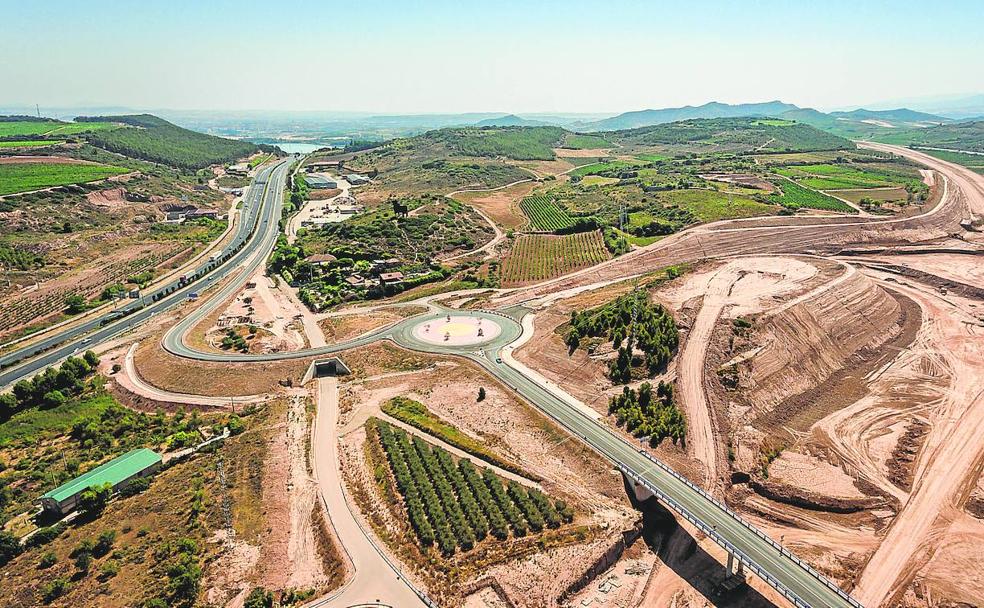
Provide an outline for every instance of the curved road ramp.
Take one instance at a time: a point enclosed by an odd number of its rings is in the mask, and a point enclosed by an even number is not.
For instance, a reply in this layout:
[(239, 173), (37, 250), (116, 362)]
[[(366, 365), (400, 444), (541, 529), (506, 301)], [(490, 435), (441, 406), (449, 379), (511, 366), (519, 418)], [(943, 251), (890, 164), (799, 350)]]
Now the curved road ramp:
[[(98, 343), (127, 330), (183, 300), (188, 292), (215, 285), (221, 279), (230, 279), (219, 289), (212, 289), (208, 300), (173, 326), (163, 339), (163, 348), (178, 356), (201, 361), (240, 362), (321, 357), (385, 339), (412, 350), (468, 358), (615, 464), (633, 483), (656, 496), (659, 500), (721, 545), (729, 553), (729, 562), (757, 574), (798, 608), (861, 608), (861, 604), (815, 570), (691, 482), (653, 458), (571, 403), (571, 398), (552, 386), (548, 387), (510, 362), (510, 346), (525, 337), (519, 311), (514, 317), (499, 311), (469, 311), (475, 318), (477, 336), (478, 319), (499, 329), (482, 342), (453, 340), (449, 327), (447, 340), (420, 339), (419, 324), (451, 322), (450, 315), (461, 311), (428, 312), (346, 342), (324, 347), (296, 351), (250, 355), (202, 352), (185, 343), (186, 332), (245, 283), (264, 262), (276, 243), (287, 165), (286, 161), (261, 171), (246, 201), (243, 225), (219, 262), (196, 272), (194, 285), (173, 285), (125, 318), (110, 320), (84, 340)], [(50, 365), (84, 346), (79, 329), (52, 337), (45, 346), (57, 346), (49, 352), (17, 367), (0, 372), (0, 386)], [(323, 383), (336, 382), (332, 376), (348, 368), (337, 358), (319, 359), (309, 370), (311, 377), (324, 378)], [(36, 353), (40, 345), (14, 353), (0, 363), (11, 365)], [(337, 504), (328, 509), (334, 519), (345, 504)]]

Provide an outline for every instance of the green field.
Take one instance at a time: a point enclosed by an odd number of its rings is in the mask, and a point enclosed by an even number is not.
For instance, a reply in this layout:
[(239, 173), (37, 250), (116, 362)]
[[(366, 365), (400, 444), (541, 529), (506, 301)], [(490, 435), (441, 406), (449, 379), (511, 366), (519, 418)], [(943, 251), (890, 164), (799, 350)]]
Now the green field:
[(616, 178), (603, 177), (594, 175), (590, 175), (583, 178), (580, 183), (583, 186), (590, 186), (607, 185), (617, 183), (620, 181)]
[(534, 230), (546, 231), (550, 232), (567, 228), (573, 225), (573, 220), (567, 212), (546, 196), (531, 196), (522, 200), (520, 207), (523, 212), (530, 220), (531, 225)]
[(653, 163), (668, 160), (668, 156), (657, 154), (638, 154), (634, 157), (646, 163)]
[(501, 277), (503, 286), (516, 286), (549, 279), (592, 266), (611, 257), (600, 230), (564, 235), (523, 234), (517, 239), (513, 247), (501, 263)]
[(793, 210), (805, 207), (814, 209), (834, 211), (844, 213), (857, 213), (857, 210), (843, 202), (827, 195), (804, 187), (790, 180), (783, 180), (779, 185), (782, 190), (781, 195), (777, 190), (769, 197), (774, 203)]
[(581, 166), (570, 172), (570, 176), (584, 177), (590, 175), (599, 174), (605, 172), (632, 168), (640, 165), (640, 163), (630, 161), (616, 160), (617, 161), (600, 162), (592, 163), (587, 165)]
[(677, 190), (661, 193), (660, 200), (666, 204), (674, 205), (691, 213), (702, 223), (728, 219), (734, 219), (765, 215), (769, 215), (775, 212), (775, 208), (771, 206), (740, 195), (731, 195), (709, 190)]
[(0, 195), (36, 190), (49, 187), (89, 182), (128, 172), (125, 168), (110, 165), (88, 164), (48, 163), (40, 162), (38, 163), (10, 163), (0, 164)]
[(8, 122), (0, 121), (0, 138), (31, 136), (48, 136), (52, 135), (65, 136), (88, 132), (113, 129), (119, 126), (111, 122), (101, 122), (67, 123), (55, 121), (12, 121)]
[(0, 148), (35, 147), (42, 147), (63, 144), (66, 142), (62, 140), (17, 140), (13, 141), (0, 141)]
[(606, 148), (611, 147), (611, 143), (603, 137), (595, 135), (571, 134), (564, 141), (562, 147), (570, 149), (587, 149)]
[(918, 181), (899, 175), (894, 175), (879, 171), (858, 169), (852, 166), (825, 164), (794, 166), (777, 169), (777, 174), (794, 179), (802, 185), (811, 188), (821, 190), (874, 188), (889, 187), (903, 185), (911, 181)]

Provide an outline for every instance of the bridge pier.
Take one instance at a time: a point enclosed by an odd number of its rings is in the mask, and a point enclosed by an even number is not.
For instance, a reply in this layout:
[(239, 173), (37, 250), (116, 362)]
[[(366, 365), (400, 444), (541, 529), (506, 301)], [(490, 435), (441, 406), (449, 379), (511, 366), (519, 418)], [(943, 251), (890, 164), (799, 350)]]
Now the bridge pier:
[(730, 577), (733, 574), (739, 576), (744, 575), (743, 569), (743, 565), (741, 561), (735, 559), (735, 555), (729, 552), (727, 562), (727, 572)]

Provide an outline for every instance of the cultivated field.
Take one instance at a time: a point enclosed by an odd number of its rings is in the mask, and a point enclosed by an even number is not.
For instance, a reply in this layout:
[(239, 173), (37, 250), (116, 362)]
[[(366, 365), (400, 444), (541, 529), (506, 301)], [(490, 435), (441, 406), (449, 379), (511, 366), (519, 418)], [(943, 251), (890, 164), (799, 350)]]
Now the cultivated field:
[(29, 163), (0, 163), (0, 195), (30, 191), (50, 187), (89, 182), (103, 179), (127, 172), (127, 169), (118, 166), (84, 163), (60, 163), (33, 162)]
[(4, 138), (11, 137), (38, 136), (68, 136), (88, 132), (118, 128), (117, 124), (109, 122), (66, 123), (54, 121), (12, 121), (8, 122), (0, 121), (0, 137)]
[(539, 195), (526, 198), (520, 203), (520, 207), (530, 220), (530, 225), (534, 230), (550, 232), (567, 228), (573, 225), (573, 220), (564, 209), (559, 206), (546, 196)]
[(594, 265), (611, 257), (606, 247), (600, 231), (594, 231), (561, 236), (547, 235), (521, 235), (501, 265), (502, 284), (507, 287), (526, 284), (559, 276)]
[(777, 204), (790, 209), (808, 208), (846, 213), (856, 213), (857, 211), (845, 203), (823, 193), (802, 186), (790, 179), (781, 181), (777, 183), (781, 191), (774, 192), (769, 198)]

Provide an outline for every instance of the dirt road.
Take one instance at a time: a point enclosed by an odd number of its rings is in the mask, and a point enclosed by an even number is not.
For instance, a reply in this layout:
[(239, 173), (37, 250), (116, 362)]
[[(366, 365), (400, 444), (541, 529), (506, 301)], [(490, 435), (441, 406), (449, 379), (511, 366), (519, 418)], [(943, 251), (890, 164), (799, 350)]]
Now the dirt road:
[[(935, 553), (939, 540), (954, 520), (980, 474), (984, 456), (984, 329), (977, 320), (929, 289), (882, 282), (884, 287), (901, 291), (919, 304), (924, 312), (924, 330), (931, 333), (949, 378), (949, 387), (940, 403), (934, 405), (930, 414), (931, 427), (917, 461), (913, 489), (879, 547), (869, 560), (856, 589), (856, 597), (867, 606), (879, 606), (890, 602), (902, 593), (914, 575)], [(959, 578), (971, 573), (953, 573)]]
[(178, 393), (157, 388), (145, 382), (139, 375), (134, 364), (134, 354), (140, 343), (133, 343), (125, 354), (123, 369), (113, 377), (120, 386), (140, 396), (157, 401), (235, 410), (237, 405), (241, 408), (244, 404), (255, 403), (265, 400), (267, 395), (255, 395), (216, 397)]
[(314, 422), (311, 452), (314, 474), (318, 484), (320, 496), (335, 532), (354, 571), (354, 575), (336, 593), (308, 605), (322, 607), (344, 607), (382, 603), (386, 605), (411, 608), (425, 605), (374, 543), (370, 531), (364, 530), (345, 498), (339, 466), (337, 429), (338, 417), (338, 385), (335, 377), (317, 379), (317, 409)]

